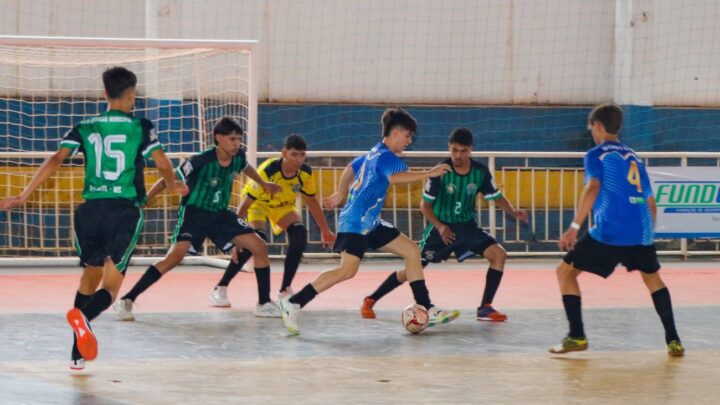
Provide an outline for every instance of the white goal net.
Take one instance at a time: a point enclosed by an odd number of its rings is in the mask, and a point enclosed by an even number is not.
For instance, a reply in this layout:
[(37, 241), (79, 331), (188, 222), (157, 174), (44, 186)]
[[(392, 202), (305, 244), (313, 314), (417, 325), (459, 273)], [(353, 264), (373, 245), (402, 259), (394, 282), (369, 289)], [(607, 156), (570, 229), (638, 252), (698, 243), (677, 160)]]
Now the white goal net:
[[(203, 150), (211, 143), (212, 127), (221, 116), (230, 115), (241, 121), (247, 130), (250, 155), (254, 157), (254, 142), (257, 125), (257, 98), (253, 83), (252, 58), (255, 41), (150, 40), (16, 37), (0, 36), (0, 198), (16, 195), (27, 185), (43, 160), (57, 149), (60, 137), (77, 123), (106, 110), (101, 73), (111, 66), (125, 66), (138, 76), (137, 97), (134, 115), (149, 118), (154, 124), (159, 138), (176, 165), (179, 158)], [(71, 257), (75, 255), (72, 240), (73, 211), (82, 201), (83, 178), (82, 157), (71, 159), (35, 192), (26, 204), (9, 212), (0, 212), (0, 257)], [(145, 228), (135, 255), (156, 255), (167, 249), (167, 238), (175, 222), (178, 199), (163, 194), (147, 208)], [(158, 176), (155, 169), (149, 166), (146, 170), (146, 184), (152, 184)]]

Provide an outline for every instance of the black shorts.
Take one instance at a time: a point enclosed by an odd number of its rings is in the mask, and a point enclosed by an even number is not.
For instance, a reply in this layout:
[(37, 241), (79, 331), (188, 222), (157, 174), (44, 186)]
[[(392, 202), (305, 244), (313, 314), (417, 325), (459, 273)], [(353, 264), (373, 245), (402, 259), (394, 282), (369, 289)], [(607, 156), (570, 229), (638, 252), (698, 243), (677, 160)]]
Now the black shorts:
[(209, 238), (215, 245), (219, 249), (224, 252), (233, 247), (233, 240), (236, 236), (256, 232), (244, 220), (239, 218), (235, 213), (227, 210), (215, 212), (200, 209), (189, 206), (181, 205), (178, 214), (178, 220), (170, 242), (174, 244), (180, 241), (191, 241), (190, 254), (196, 254), (202, 251), (202, 246), (206, 238)]
[(577, 269), (595, 274), (605, 278), (612, 274), (618, 263), (626, 267), (628, 271), (638, 270), (644, 273), (656, 273), (660, 268), (655, 247), (651, 245), (617, 246), (605, 244), (594, 239), (588, 234), (586, 234), (577, 241), (573, 250), (565, 255), (563, 261)]
[(375, 250), (379, 249), (391, 242), (402, 234), (391, 224), (381, 220), (379, 225), (378, 225), (366, 235), (342, 232), (338, 233), (333, 249), (337, 253), (345, 252), (362, 259), (368, 248)]
[(107, 257), (111, 258), (119, 270), (124, 274), (143, 227), (144, 223), (144, 212), (133, 201), (125, 199), (96, 199), (84, 202), (74, 211), (74, 233), (75, 243), (82, 266), (103, 266)]
[(438, 231), (432, 224), (428, 225), (423, 234), (420, 244), (422, 258), (425, 263), (429, 262), (436, 263), (447, 260), (453, 252), (459, 263), (476, 254), (482, 255), (487, 248), (497, 243), (496, 239), (482, 229), (478, 227), (476, 221), (468, 221), (461, 223), (453, 223), (447, 224), (456, 237), (454, 242), (448, 245), (444, 243)]

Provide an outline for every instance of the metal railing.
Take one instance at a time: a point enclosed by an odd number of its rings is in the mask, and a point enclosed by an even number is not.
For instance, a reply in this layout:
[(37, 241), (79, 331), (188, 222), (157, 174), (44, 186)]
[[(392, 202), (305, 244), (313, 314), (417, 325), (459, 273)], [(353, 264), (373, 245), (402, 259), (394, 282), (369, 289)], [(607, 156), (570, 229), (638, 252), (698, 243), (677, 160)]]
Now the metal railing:
[[(478, 223), (497, 238), (513, 256), (558, 256), (557, 240), (572, 219), (583, 181), (582, 152), (492, 152), (476, 151), (472, 156), (487, 164), (504, 194), (516, 207), (528, 210), (529, 220), (527, 224), (518, 223), (506, 216), (491, 202), (478, 201)], [(45, 201), (35, 201), (11, 213), (0, 213), (0, 255), (5, 256), (46, 256), (58, 257), (75, 255), (71, 241), (72, 209), (80, 203), (79, 190), (61, 190), (59, 184), (75, 184), (82, 174), (75, 171), (65, 183), (56, 175), (54, 189), (46, 188)], [(427, 223), (419, 212), (422, 184), (391, 185), (382, 216), (417, 241)], [(157, 256), (167, 250), (167, 238), (173, 229), (178, 199), (163, 194), (147, 211), (148, 222), (139, 248), (140, 256)], [(317, 183), (317, 195), (322, 199), (332, 193), (346, 164), (364, 152), (338, 151), (309, 151), (306, 160), (313, 168)], [(655, 161), (664, 166), (711, 165), (720, 167), (720, 153), (708, 152), (648, 152), (639, 154), (650, 167)], [(686, 257), (696, 255), (720, 255), (720, 241), (709, 239), (657, 240), (660, 254)], [(27, 177), (50, 152), (6, 152), (0, 154), (0, 177), (14, 175), (1, 167), (29, 166)], [(319, 232), (308, 210), (299, 199), (298, 203), (309, 231), (308, 257), (331, 257), (320, 248)], [(412, 168), (428, 168), (448, 157), (448, 152), (407, 152), (402, 155)], [(281, 256), (285, 250), (284, 238), (271, 236), (270, 244), (273, 255)], [(324, 212), (331, 228), (336, 226), (339, 209)], [(20, 191), (16, 183), (12, 186), (10, 180), (5, 180), (5, 195), (15, 194)], [(279, 153), (259, 152), (259, 158), (276, 157)], [(175, 162), (191, 154), (168, 154)], [(241, 182), (237, 183), (233, 203), (238, 203)], [(219, 254), (208, 243), (205, 253), (211, 255)]]

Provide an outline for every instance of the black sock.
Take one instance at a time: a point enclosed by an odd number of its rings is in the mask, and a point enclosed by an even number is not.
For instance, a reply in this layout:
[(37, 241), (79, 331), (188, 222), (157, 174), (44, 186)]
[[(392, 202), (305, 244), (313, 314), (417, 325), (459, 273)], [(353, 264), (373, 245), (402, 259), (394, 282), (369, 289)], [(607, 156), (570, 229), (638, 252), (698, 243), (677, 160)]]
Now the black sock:
[(397, 277), (397, 273), (393, 271), (383, 282), (369, 297), (374, 300), (377, 301), (402, 284)]
[(80, 309), (88, 321), (91, 321), (97, 317), (101, 313), (108, 308), (109, 308), (112, 303), (112, 296), (108, 290), (104, 289), (100, 289), (91, 296), (86, 304)]
[(141, 278), (133, 287), (128, 293), (124, 295), (121, 299), (129, 299), (134, 302), (140, 294), (146, 290), (153, 284), (159, 280), (163, 276), (154, 265), (150, 265)]
[(237, 255), (238, 263), (234, 263), (231, 259), (220, 281), (217, 285), (219, 287), (227, 287), (232, 280), (237, 274), (241, 269), (245, 263), (249, 260), (252, 254), (249, 250), (244, 249)]
[(497, 291), (503, 275), (503, 271), (497, 270), (489, 267), (486, 276), (486, 282), (483, 296), (482, 301), (480, 306), (482, 307), (487, 304), (491, 304)]
[(651, 294), (656, 311), (660, 317), (665, 330), (665, 335), (666, 343), (676, 340), (680, 341), (675, 325), (672, 307), (669, 291), (667, 288), (663, 288)]
[(285, 291), (286, 288), (290, 287), (297, 271), (304, 251), (307, 244), (307, 231), (304, 225), (300, 223), (294, 223), (289, 226), (286, 231), (288, 242), (288, 248), (284, 264), (284, 272), (280, 292)]
[(562, 298), (566, 314), (570, 327), (569, 336), (576, 338), (584, 338), (585, 334), (583, 326), (581, 311), (581, 297), (577, 295), (563, 295)]
[[(74, 302), (74, 307), (79, 309), (83, 307), (87, 303), (91, 297), (90, 295), (85, 295), (77, 291)], [(77, 347), (77, 337), (73, 332), (73, 339), (74, 341), (72, 351), (71, 360), (77, 360), (82, 358)]]
[(417, 280), (410, 283), (414, 298), (416, 303), (423, 306), (427, 309), (430, 309), (432, 306), (429, 295), (429, 292), (427, 288), (424, 280)]
[(304, 288), (290, 298), (289, 300), (291, 303), (298, 304), (303, 307), (318, 295), (318, 293), (312, 285), (312, 284), (308, 283)]
[(260, 268), (255, 267), (255, 274), (257, 282), (258, 296), (258, 303), (261, 305), (271, 301), (270, 296), (270, 266)]

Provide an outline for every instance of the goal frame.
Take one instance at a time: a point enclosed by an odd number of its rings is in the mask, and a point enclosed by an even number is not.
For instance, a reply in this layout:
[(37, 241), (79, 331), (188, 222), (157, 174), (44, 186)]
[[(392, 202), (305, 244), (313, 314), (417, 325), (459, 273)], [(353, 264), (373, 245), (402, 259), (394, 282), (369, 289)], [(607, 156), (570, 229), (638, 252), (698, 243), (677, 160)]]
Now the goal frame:
[[(167, 49), (215, 49), (241, 51), (248, 54), (248, 114), (246, 131), (247, 135), (247, 158), (249, 163), (255, 166), (257, 162), (258, 105), (259, 63), (258, 53), (259, 41), (255, 40), (195, 39), (126, 38), (82, 37), (32, 36), (0, 35), (0, 45), (24, 47), (104, 48)], [(68, 257), (35, 257), (7, 258), (0, 258), (0, 268), (15, 267), (77, 266), (80, 259)], [(186, 257), (182, 264), (199, 265), (207, 265), (215, 267), (225, 267), (228, 261), (214, 257)], [(29, 151), (0, 153), (6, 157), (14, 155), (20, 157), (47, 157), (48, 152)], [(144, 265), (151, 264), (160, 259), (159, 257), (136, 257), (131, 260), (131, 265)]]

